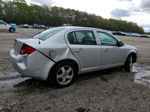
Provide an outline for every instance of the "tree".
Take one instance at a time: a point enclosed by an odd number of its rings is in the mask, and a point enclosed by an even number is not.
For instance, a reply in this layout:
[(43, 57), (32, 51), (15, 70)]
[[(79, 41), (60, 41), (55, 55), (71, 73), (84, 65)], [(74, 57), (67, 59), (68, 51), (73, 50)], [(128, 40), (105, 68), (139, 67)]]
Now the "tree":
[(77, 26), (81, 26), (94, 27), (109, 30), (120, 31), (129, 32), (144, 33), (144, 32), (143, 28), (134, 23), (121, 20), (111, 19), (106, 19), (99, 16), (97, 16), (93, 14), (89, 14), (86, 12), (82, 12), (77, 10), (69, 9), (65, 9), (61, 7), (56, 7), (41, 6), (33, 4), (32, 3), (29, 7), (25, 1), (26, 0), (13, 0), (13, 2), (9, 1), (10, 2), (2, 2), (2, 0), (0, 0), (0, 19), (6, 20), (6, 21), (10, 23), (25, 24), (25, 23), (30, 24), (44, 24), (50, 26), (59, 26), (65, 23), (68, 23)]
[(2, 19), (3, 21), (4, 17), (3, 8), (3, 4), (2, 0), (0, 0), (0, 21)]

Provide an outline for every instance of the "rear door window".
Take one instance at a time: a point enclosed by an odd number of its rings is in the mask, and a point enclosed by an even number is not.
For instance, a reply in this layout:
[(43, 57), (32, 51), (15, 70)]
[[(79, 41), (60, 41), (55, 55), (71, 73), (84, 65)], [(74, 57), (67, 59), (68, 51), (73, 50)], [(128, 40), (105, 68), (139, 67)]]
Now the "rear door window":
[(72, 31), (74, 32), (70, 32), (68, 35), (68, 40), (70, 44), (85, 45), (96, 45), (96, 41), (95, 36), (93, 32), (94, 31)]

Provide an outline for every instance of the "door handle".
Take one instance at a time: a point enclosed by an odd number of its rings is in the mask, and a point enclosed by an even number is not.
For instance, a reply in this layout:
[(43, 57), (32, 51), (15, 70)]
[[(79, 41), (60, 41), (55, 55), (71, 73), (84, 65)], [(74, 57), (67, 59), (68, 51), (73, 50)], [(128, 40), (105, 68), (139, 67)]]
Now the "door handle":
[(110, 49), (107, 48), (103, 51), (106, 52)]
[(78, 49), (74, 51), (78, 52), (83, 52), (85, 50), (81, 49)]

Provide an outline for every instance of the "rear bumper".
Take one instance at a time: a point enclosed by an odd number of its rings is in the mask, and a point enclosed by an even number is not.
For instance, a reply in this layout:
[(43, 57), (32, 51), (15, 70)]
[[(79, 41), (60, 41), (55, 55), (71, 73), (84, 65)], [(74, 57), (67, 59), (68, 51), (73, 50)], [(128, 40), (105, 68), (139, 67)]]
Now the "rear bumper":
[(13, 50), (11, 50), (10, 53), (11, 60), (15, 69), (21, 74), (24, 76), (36, 78), (36, 79), (47, 80), (49, 72), (50, 71), (52, 67), (55, 63), (48, 58), (46, 57), (42, 54), (37, 51), (36, 51), (30, 55), (21, 55), (17, 53)]

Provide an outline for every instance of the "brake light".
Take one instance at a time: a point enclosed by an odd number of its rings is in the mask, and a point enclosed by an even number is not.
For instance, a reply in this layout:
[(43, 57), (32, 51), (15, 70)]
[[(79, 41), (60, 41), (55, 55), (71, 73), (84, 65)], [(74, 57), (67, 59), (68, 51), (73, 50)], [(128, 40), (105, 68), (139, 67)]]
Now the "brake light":
[(20, 51), (20, 54), (27, 54), (28, 55), (34, 52), (35, 50), (35, 49), (25, 44), (24, 43)]

